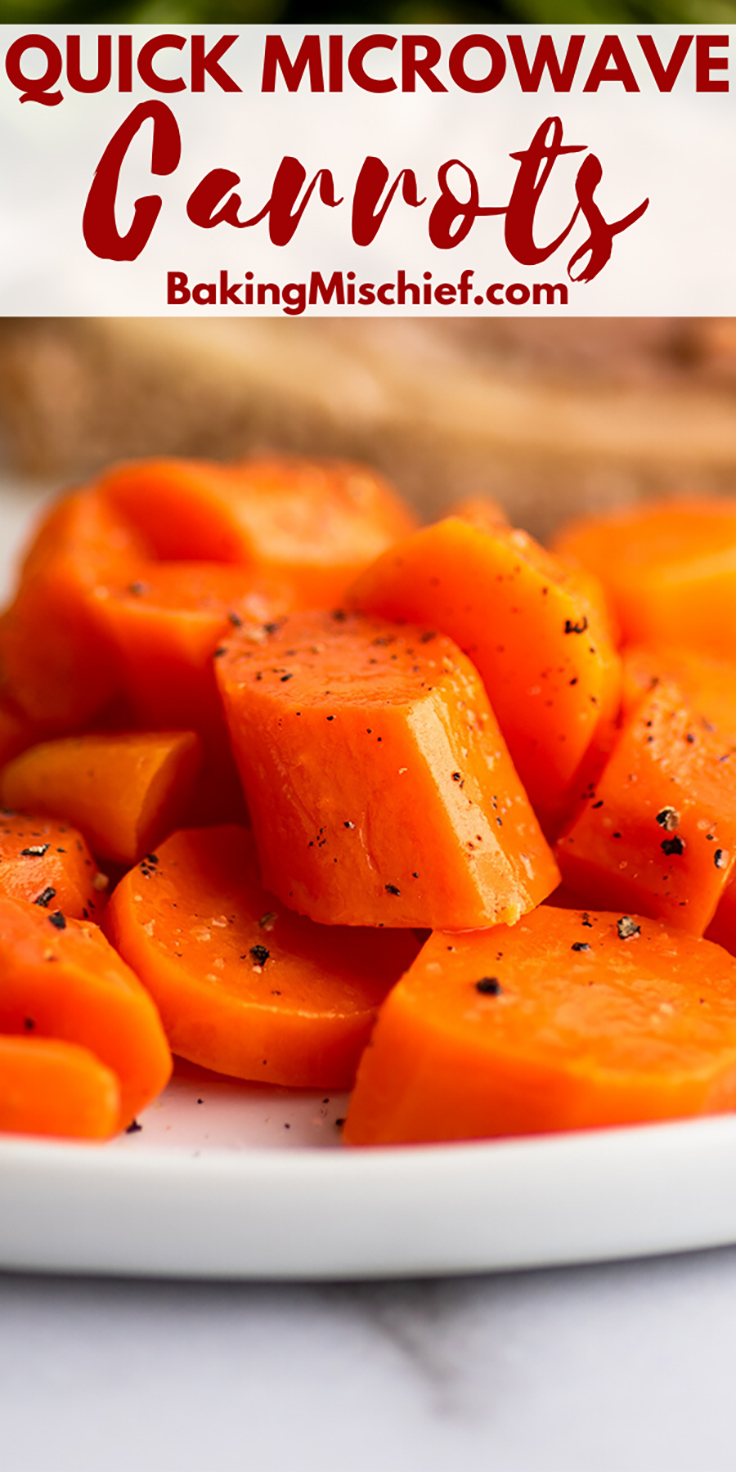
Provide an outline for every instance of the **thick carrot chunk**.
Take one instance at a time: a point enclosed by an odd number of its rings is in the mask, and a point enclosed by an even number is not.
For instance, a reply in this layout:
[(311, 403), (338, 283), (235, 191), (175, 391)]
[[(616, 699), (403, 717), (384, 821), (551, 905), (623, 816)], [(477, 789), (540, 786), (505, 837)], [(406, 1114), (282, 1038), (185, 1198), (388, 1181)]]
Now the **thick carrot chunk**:
[(626, 641), (647, 644), (680, 644), (736, 659), (736, 504), (731, 497), (654, 502), (608, 515), (583, 518), (563, 526), (554, 540), (555, 549), (597, 575), (609, 594)]
[(103, 909), (107, 880), (98, 871), (86, 841), (74, 827), (42, 817), (29, 816), (0, 810), (0, 892), (52, 912), (59, 910), (72, 917), (98, 920)]
[(591, 786), (584, 808), (555, 849), (565, 882), (589, 903), (611, 908), (620, 906), (659, 918), (694, 935), (704, 934), (736, 862), (736, 752), (730, 741), (711, 729), (692, 711), (679, 686), (663, 681), (638, 704), (622, 730), (614, 751), (598, 782)]
[(120, 1091), (116, 1075), (86, 1049), (72, 1043), (36, 1038), (0, 1037), (0, 1131), (61, 1137), (104, 1139), (114, 1134), (120, 1126)]
[(412, 933), (322, 928), (288, 910), (261, 883), (253, 839), (248, 830), (226, 827), (177, 833), (161, 845), (156, 856), (129, 873), (117, 887), (108, 910), (107, 927), (117, 947), (144, 982), (158, 1005), (173, 1051), (189, 1060), (224, 1074), (300, 1087), (348, 1087), (385, 993), (416, 955), (419, 943)]
[(622, 715), (627, 716), (636, 708), (644, 695), (654, 690), (662, 681), (675, 683), (702, 724), (717, 732), (722, 741), (736, 741), (736, 663), (711, 656), (700, 651), (681, 647), (630, 646), (623, 653)]
[(476, 670), (452, 641), (431, 631), (340, 612), (293, 615), (256, 645), (236, 634), (217, 663), (218, 677), (267, 885), (289, 906), (325, 924), (461, 928), (514, 920), (545, 898), (557, 884), (557, 869), (510, 759)]
[(50, 512), (27, 555), (18, 594), (0, 622), (0, 662), (9, 693), (24, 715), (44, 727), (75, 729), (100, 711), (115, 692), (119, 678), (109, 642), (99, 627), (95, 589), (113, 576), (134, 578), (137, 562), (147, 551), (140, 538), (115, 511), (90, 492), (77, 492), (63, 498)]
[(121, 863), (134, 863), (175, 825), (189, 798), (201, 761), (201, 743), (194, 732), (95, 734), (63, 738), (34, 746), (9, 763), (0, 775), (0, 800), (9, 806), (39, 811), (75, 824), (85, 833), (96, 855)]
[(655, 921), (612, 913), (589, 913), (542, 906), (514, 927), (460, 935), (434, 934), (384, 1003), (372, 1041), (361, 1062), (345, 1128), (345, 1141), (357, 1145), (466, 1139), (616, 1125), (730, 1111), (736, 1108), (736, 962), (718, 947), (671, 930)]
[(554, 832), (575, 802), (582, 785), (610, 745), (620, 694), (620, 661), (613, 645), (602, 599), (591, 596), (591, 588), (525, 533), (476, 518), (451, 517), (420, 531), (390, 549), (359, 578), (347, 597), (351, 606), (389, 618), (417, 622), (430, 621), (454, 640), (478, 668), (517, 771), (546, 833)]
[(98, 927), (0, 895), (0, 1033), (41, 1037), (76, 1043), (88, 1049), (119, 1078), (121, 1101), (116, 1127), (122, 1128), (165, 1087), (171, 1072), (171, 1058), (155, 1005), (130, 968), (118, 956)]
[(213, 656), (222, 638), (235, 627), (265, 624), (288, 612), (293, 603), (288, 587), (256, 582), (252, 569), (203, 561), (150, 563), (141, 565), (138, 580), (121, 579), (96, 588), (99, 621), (118, 660), (120, 681), (137, 721), (152, 728), (195, 728), (201, 733), (219, 733), (224, 723), (214, 675)]
[(323, 606), (341, 598), (349, 582), (361, 568), (416, 524), (414, 516), (382, 478), (367, 468), (336, 461), (307, 461), (289, 458), (247, 461), (226, 467), (197, 461), (140, 461), (114, 468), (98, 482), (101, 495), (140, 528), (160, 559), (199, 559), (241, 563), (288, 580), (293, 589), (295, 607)]
[(279, 458), (246, 462), (232, 468), (238, 484), (240, 517), (248, 532), (256, 562), (265, 573), (288, 578), (294, 588), (297, 608), (327, 607), (340, 601), (353, 578), (386, 548), (415, 528), (417, 517), (378, 473), (367, 467), (340, 461), (313, 461)]

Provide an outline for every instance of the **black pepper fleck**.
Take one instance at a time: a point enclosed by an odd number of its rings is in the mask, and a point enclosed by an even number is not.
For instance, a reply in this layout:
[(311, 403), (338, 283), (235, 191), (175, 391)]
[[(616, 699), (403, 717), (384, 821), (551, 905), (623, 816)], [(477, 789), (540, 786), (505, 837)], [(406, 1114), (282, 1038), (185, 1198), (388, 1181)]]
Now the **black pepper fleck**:
[(583, 616), (583, 618), (577, 622), (569, 619), (565, 621), (564, 634), (582, 634), (588, 629), (588, 621), (587, 616)]
[(679, 827), (680, 819), (680, 814), (675, 808), (668, 806), (661, 809), (656, 815), (656, 822), (668, 832), (673, 832)]
[(578, 941), (573, 943), (571, 949), (576, 952), (586, 952), (592, 949), (589, 943)]
[(497, 996), (502, 994), (502, 988), (497, 978), (493, 977), (483, 977), (475, 983), (475, 987), (478, 992), (484, 995), (490, 995)]
[(726, 867), (728, 863), (728, 853), (720, 848), (715, 850), (714, 855), (714, 861), (716, 868), (721, 869)]
[(56, 895), (56, 890), (52, 887), (48, 886), (38, 896), (34, 902), (37, 905), (46, 908), (50, 902)]
[(399, 888), (392, 884), (386, 884), (385, 887), (386, 892), (394, 896), (399, 896), (400, 892)]
[(270, 952), (268, 948), (259, 943), (250, 948), (250, 955), (258, 966), (264, 966), (270, 957)]
[(50, 922), (57, 930), (64, 930), (66, 927), (66, 919), (61, 911), (57, 910), (48, 916)]

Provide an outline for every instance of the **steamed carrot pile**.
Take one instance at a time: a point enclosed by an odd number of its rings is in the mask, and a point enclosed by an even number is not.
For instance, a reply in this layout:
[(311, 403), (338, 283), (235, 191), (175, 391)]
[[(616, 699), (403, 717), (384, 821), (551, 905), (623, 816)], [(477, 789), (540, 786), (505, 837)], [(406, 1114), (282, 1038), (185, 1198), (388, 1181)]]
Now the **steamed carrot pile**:
[(167, 1083), (174, 1054), (228, 1076), (292, 1087), (355, 1088), (344, 1131), (350, 1145), (478, 1138), (659, 1120), (736, 1109), (736, 513), (729, 501), (665, 502), (563, 527), (551, 551), (508, 523), (498, 504), (471, 496), (426, 528), (374, 471), (344, 463), (267, 459), (232, 464), (154, 460), (118, 466), (59, 499), (36, 528), (11, 605), (0, 618), (0, 1130), (104, 1140), (125, 1128)]

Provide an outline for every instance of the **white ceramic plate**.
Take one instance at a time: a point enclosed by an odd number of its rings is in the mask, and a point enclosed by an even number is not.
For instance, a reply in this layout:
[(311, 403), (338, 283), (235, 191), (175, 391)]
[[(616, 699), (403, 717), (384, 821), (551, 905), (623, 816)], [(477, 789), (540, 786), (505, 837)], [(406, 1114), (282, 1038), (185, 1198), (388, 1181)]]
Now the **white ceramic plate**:
[[(736, 1120), (731, 1118), (486, 1144), (365, 1151), (343, 1151), (337, 1121), (346, 1111), (346, 1097), (232, 1084), (190, 1069), (180, 1071), (162, 1098), (141, 1116), (142, 1130), (104, 1147), (0, 1138), (0, 1268), (168, 1276), (310, 1278), (458, 1273), (676, 1251), (736, 1242)], [(41, 497), (0, 482), (0, 596), (9, 587), (11, 558)]]
[(5, 1138), (0, 1143), (0, 1266), (12, 1269), (199, 1277), (348, 1278), (471, 1272), (669, 1252), (736, 1242), (736, 1120), (727, 1117), (679, 1124), (457, 1146), (350, 1150), (340, 1148), (337, 1120), (345, 1110), (345, 1097), (231, 1084), (194, 1071), (176, 1078), (161, 1100), (141, 1116), (142, 1130), (104, 1147)]

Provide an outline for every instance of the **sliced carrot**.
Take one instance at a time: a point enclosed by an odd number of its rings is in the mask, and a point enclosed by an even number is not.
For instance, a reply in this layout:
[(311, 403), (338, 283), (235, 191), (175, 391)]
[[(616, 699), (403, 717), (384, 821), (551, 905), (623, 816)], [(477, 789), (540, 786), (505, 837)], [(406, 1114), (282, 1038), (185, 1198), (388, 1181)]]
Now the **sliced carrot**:
[(257, 565), (265, 574), (288, 579), (295, 593), (295, 607), (308, 608), (329, 606), (340, 601), (353, 578), (386, 548), (415, 528), (418, 518), (383, 477), (369, 467), (336, 460), (306, 460), (286, 457), (246, 461), (232, 467), (238, 488), (240, 518), (247, 531)]
[(68, 824), (55, 822), (43, 816), (29, 816), (5, 810), (0, 812), (0, 892), (52, 912), (60, 909), (65, 915), (98, 921), (103, 909), (107, 884), (105, 876), (99, 873), (83, 835)]
[(187, 561), (198, 559), (208, 562), (248, 564), (254, 560), (248, 536), (241, 523), (231, 467), (204, 460), (160, 458), (137, 460), (114, 465), (97, 480), (96, 487), (101, 499), (138, 530), (158, 560)]
[(291, 616), (258, 647), (236, 633), (217, 662), (218, 678), (267, 885), (294, 909), (324, 924), (467, 927), (515, 919), (546, 897), (558, 882), (556, 866), (513, 767), (476, 670), (452, 641), (427, 629), (398, 627), (380, 619), (326, 612)]
[(388, 618), (432, 623), (457, 642), (479, 670), (517, 771), (546, 833), (554, 832), (610, 746), (620, 693), (620, 662), (613, 644), (602, 597), (595, 601), (590, 588), (525, 533), (452, 516), (400, 542), (363, 573), (347, 596), (350, 606)]
[(136, 1113), (152, 1100), (167, 1083), (171, 1070), (171, 1058), (155, 1005), (130, 968), (119, 957), (96, 925), (79, 921), (0, 895), (0, 1033), (37, 1036), (75, 1043), (87, 1048), (119, 1078), (121, 1097), (118, 1129), (127, 1126)]
[(0, 699), (0, 768), (18, 754), (39, 739), (40, 733), (37, 726), (31, 722), (9, 701)]
[(194, 732), (92, 734), (62, 738), (34, 746), (9, 763), (0, 775), (0, 800), (7, 805), (45, 813), (75, 824), (86, 834), (96, 855), (120, 863), (134, 863), (175, 825), (188, 800), (201, 762), (201, 743)]
[(662, 681), (635, 709), (621, 731), (615, 750), (574, 823), (558, 842), (556, 851), (564, 881), (590, 904), (626, 908), (661, 919), (692, 934), (704, 934), (736, 862), (736, 750), (694, 714), (678, 685)]
[(310, 461), (286, 458), (248, 461), (225, 467), (204, 462), (167, 460), (134, 462), (114, 468), (98, 482), (101, 495), (140, 528), (160, 559), (185, 560), (194, 558), (243, 564), (288, 581), (294, 591), (295, 607), (323, 606), (339, 599), (356, 572), (416, 524), (412, 514), (382, 478), (369, 469), (337, 461)]
[(610, 514), (582, 518), (562, 527), (554, 541), (555, 550), (596, 574), (608, 591), (627, 643), (684, 645), (736, 659), (736, 504), (732, 498), (705, 498), (657, 501)]
[(241, 566), (204, 562), (168, 562), (141, 564), (138, 581), (120, 580), (96, 588), (99, 623), (117, 656), (122, 686), (139, 722), (154, 728), (195, 728), (201, 733), (219, 734), (223, 727), (222, 711), (215, 683), (213, 656), (221, 639), (234, 627), (253, 627), (257, 638), (261, 626), (289, 611), (293, 600), (287, 586), (256, 579), (254, 572)]
[(502, 504), (488, 495), (477, 494), (466, 496), (452, 502), (445, 511), (445, 517), (455, 517), (469, 522), (481, 530), (494, 530), (498, 527), (509, 527), (509, 518)]
[(100, 711), (115, 692), (118, 676), (113, 655), (97, 617), (95, 588), (113, 576), (134, 578), (137, 561), (146, 551), (139, 537), (112, 509), (92, 493), (82, 491), (67, 496), (52, 508), (27, 556), (17, 596), (0, 621), (0, 662), (9, 693), (24, 715), (44, 728), (75, 729)]
[(384, 1003), (370, 1047), (363, 1056), (344, 1131), (345, 1141), (357, 1145), (468, 1139), (627, 1124), (730, 1111), (736, 1108), (736, 963), (724, 950), (644, 918), (541, 907), (513, 927), (459, 935), (435, 934)]
[(225, 827), (176, 833), (160, 846), (156, 856), (125, 876), (111, 899), (106, 924), (115, 944), (149, 989), (157, 1004), (173, 1051), (193, 1062), (228, 1075), (300, 1087), (348, 1087), (373, 1025), (378, 1004), (418, 951), (419, 943), (411, 932), (370, 931), (320, 927), (293, 913), (261, 885), (253, 837), (244, 829)]
[(736, 742), (736, 663), (714, 657), (697, 650), (680, 647), (629, 646), (623, 653), (623, 675), (622, 712), (625, 716), (635, 709), (643, 695), (653, 690), (663, 681), (676, 683), (701, 722), (715, 730), (723, 740)]
[(114, 1134), (119, 1127), (120, 1111), (120, 1093), (117, 1077), (88, 1050), (72, 1043), (33, 1038), (0, 1037), (0, 1131), (61, 1137), (104, 1139)]

